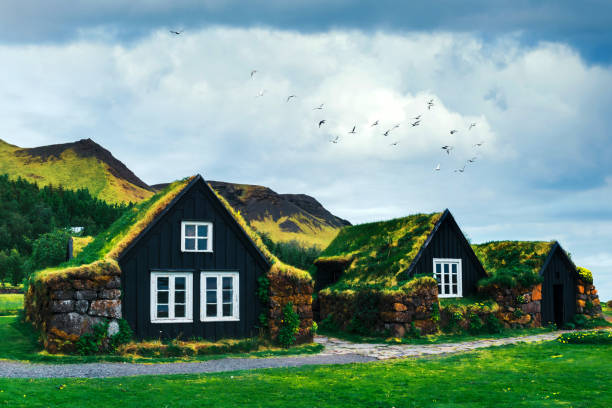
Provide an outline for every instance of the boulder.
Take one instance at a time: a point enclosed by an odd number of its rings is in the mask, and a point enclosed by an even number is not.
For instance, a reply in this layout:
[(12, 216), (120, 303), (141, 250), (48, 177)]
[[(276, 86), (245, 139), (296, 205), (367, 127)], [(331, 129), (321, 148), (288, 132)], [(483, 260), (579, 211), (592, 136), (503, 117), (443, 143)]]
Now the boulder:
[(119, 332), (119, 324), (117, 320), (113, 320), (109, 323), (108, 330), (108, 335), (109, 337), (114, 335)]
[(116, 276), (114, 276), (106, 283), (105, 287), (109, 289), (119, 289), (121, 286), (120, 277)]
[(86, 314), (89, 307), (89, 302), (86, 300), (77, 300), (75, 303), (75, 311), (82, 314)]
[(105, 289), (100, 292), (99, 298), (104, 299), (119, 299), (121, 295), (121, 291), (118, 289)]
[(542, 288), (542, 284), (539, 284), (535, 286), (534, 287), (531, 294), (531, 300), (534, 301), (538, 301), (542, 299), (542, 292), (541, 294)]
[(75, 292), (71, 290), (56, 290), (51, 293), (51, 298), (53, 299), (60, 300), (64, 300), (73, 299), (75, 295)]
[(56, 300), (51, 302), (51, 309), (52, 313), (63, 313), (72, 312), (74, 309), (74, 301), (72, 300)]
[(89, 310), (89, 315), (98, 316), (108, 317), (117, 319), (122, 317), (121, 310), (121, 300), (96, 300), (92, 301)]
[(92, 300), (97, 298), (97, 292), (93, 290), (77, 290), (75, 296), (77, 300)]
[(407, 310), (407, 308), (404, 304), (400, 303), (394, 303), (393, 305), (393, 309), (397, 312), (403, 312)]
[(89, 333), (94, 325), (98, 324), (104, 321), (103, 319), (73, 312), (53, 315), (49, 323), (50, 328), (55, 328), (70, 335), (75, 335), (80, 336), (85, 333)]

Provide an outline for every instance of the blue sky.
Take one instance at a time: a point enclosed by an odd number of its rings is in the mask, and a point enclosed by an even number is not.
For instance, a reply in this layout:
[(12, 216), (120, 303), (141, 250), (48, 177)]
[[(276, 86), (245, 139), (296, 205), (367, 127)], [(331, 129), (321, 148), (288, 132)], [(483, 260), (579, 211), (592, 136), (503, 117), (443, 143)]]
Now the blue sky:
[[(24, 3), (11, 0), (0, 3), (0, 76), (0, 138), (23, 147), (72, 141), (89, 137), (108, 148), (149, 184), (164, 182), (198, 172), (211, 179), (266, 185), (279, 192), (312, 194), (334, 213), (355, 223), (450, 208), (473, 242), (501, 239), (558, 239), (578, 263), (593, 270), (602, 298), (612, 299), (612, 114), (612, 3), (601, 1), (579, 2), (393, 2), (303, 1), (291, 2), (133, 1)], [(439, 148), (444, 145), (454, 146), (450, 156)], [(422, 115), (420, 126), (410, 126), (418, 114)], [(463, 173), (454, 172), (475, 156)], [(184, 30), (179, 37), (168, 33), (169, 29)], [(387, 138), (382, 132), (399, 124)], [(425, 104), (432, 98), (435, 104), (430, 111)], [(325, 102), (324, 111), (312, 109)], [(356, 125), (357, 134), (347, 134)], [(298, 96), (286, 103), (289, 94)]]

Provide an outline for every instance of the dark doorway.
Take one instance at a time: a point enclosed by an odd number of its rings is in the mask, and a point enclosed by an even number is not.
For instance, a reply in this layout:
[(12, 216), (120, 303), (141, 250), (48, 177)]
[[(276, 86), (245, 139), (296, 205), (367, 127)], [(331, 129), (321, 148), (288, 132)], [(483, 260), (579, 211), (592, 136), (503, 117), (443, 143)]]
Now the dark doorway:
[(555, 324), (560, 328), (564, 325), (564, 312), (563, 289), (563, 284), (554, 284), (553, 287), (553, 300), (554, 320)]

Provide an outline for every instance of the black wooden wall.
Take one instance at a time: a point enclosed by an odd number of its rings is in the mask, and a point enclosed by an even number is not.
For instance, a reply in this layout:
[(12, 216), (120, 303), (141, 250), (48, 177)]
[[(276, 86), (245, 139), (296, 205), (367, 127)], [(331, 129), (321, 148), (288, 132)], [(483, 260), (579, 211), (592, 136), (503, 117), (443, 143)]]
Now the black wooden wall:
[(415, 265), (410, 272), (411, 276), (418, 274), (425, 274), (433, 276), (433, 258), (449, 258), (462, 259), (462, 295), (465, 297), (476, 293), (477, 289), (477, 282), (486, 276), (484, 270), (472, 250), (466, 239), (450, 213), (444, 215), (438, 228), (429, 242), (419, 255)]
[(542, 287), (542, 299), (541, 304), (542, 320), (542, 324), (545, 325), (549, 322), (554, 322), (554, 309), (553, 286), (559, 284), (563, 284), (563, 298), (564, 322), (568, 322), (572, 320), (576, 312), (576, 277), (575, 266), (570, 263), (562, 252), (563, 250), (560, 246), (556, 245), (550, 261), (542, 273), (543, 280)]
[[(256, 326), (261, 307), (256, 294), (256, 279), (266, 271), (267, 266), (251, 242), (236, 224), (201, 178), (193, 184), (167, 213), (130, 248), (121, 257), (119, 262), (122, 270), (123, 316), (127, 320), (138, 338), (177, 338), (200, 337), (211, 340), (230, 338), (250, 337), (256, 334)], [(167, 270), (193, 272), (193, 323), (151, 323), (150, 314), (150, 273), (156, 270)], [(223, 322), (200, 322), (200, 271), (239, 271), (239, 321)], [(181, 253), (181, 221), (207, 221), (213, 223), (213, 253)]]

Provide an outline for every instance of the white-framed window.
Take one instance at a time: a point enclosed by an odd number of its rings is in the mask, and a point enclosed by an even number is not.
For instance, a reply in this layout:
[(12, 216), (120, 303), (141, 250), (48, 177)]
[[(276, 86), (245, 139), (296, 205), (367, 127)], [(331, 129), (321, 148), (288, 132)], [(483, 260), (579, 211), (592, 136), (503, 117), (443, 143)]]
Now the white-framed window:
[(434, 277), (438, 283), (438, 297), (442, 298), (445, 297), (462, 297), (462, 259), (446, 259), (434, 258), (433, 263)]
[(239, 276), (238, 272), (201, 272), (201, 300), (200, 315), (201, 321), (239, 321)]
[(211, 222), (183, 221), (181, 224), (181, 248), (182, 252), (212, 252), (213, 250), (212, 246), (213, 236), (212, 238), (213, 230), (213, 226)]
[(151, 301), (150, 305), (151, 309), (151, 322), (156, 323), (172, 322), (171, 323), (193, 322), (193, 294), (192, 273), (176, 272), (151, 272)]

